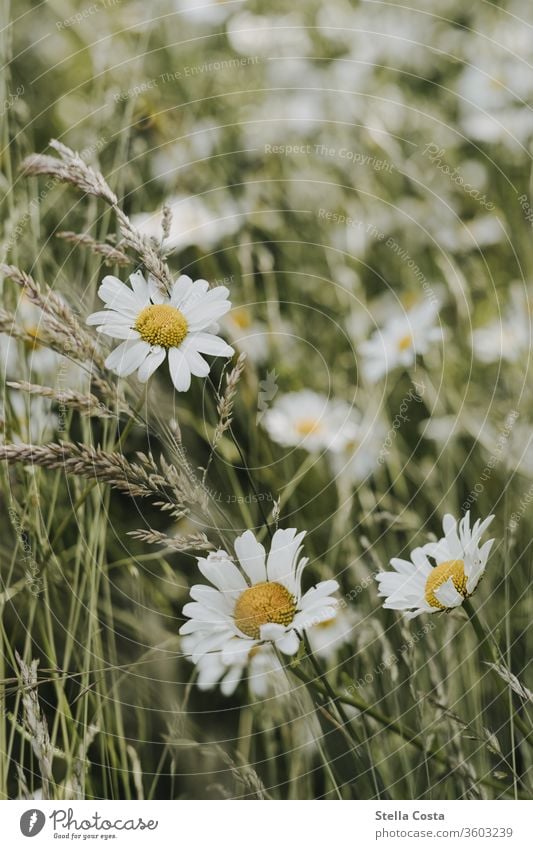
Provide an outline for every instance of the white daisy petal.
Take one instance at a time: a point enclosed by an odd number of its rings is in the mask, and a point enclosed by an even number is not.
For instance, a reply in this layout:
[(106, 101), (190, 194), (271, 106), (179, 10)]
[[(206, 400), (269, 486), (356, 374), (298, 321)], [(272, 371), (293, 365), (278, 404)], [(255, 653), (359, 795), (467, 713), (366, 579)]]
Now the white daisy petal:
[(260, 631), (260, 636), (261, 640), (265, 640), (276, 641), (284, 636), (286, 632), (286, 627), (278, 623), (268, 623), (261, 626)]
[(174, 283), (172, 289), (170, 303), (179, 309), (183, 304), (188, 294), (191, 290), (193, 285), (192, 279), (186, 275), (181, 275)]
[(168, 300), (164, 293), (160, 282), (155, 279), (152, 275), (149, 275), (147, 283), (149, 294), (150, 299), (153, 304), (165, 304)]
[(103, 325), (102, 325), (97, 328), (98, 332), (113, 338), (124, 339), (141, 339), (140, 334), (129, 326), (123, 324), (113, 325), (108, 323)]
[(129, 340), (122, 343), (108, 356), (105, 362), (106, 367), (113, 370), (120, 376), (127, 376), (133, 373), (141, 364), (149, 352), (150, 346), (144, 341), (135, 339), (134, 341)]
[(187, 391), (191, 383), (191, 370), (185, 357), (178, 348), (170, 348), (168, 355), (170, 372), (172, 381), (177, 391)]
[(267, 580), (265, 561), (266, 555), (263, 545), (257, 541), (253, 533), (249, 529), (235, 540), (235, 551), (241, 565), (250, 580), (251, 584), (261, 583)]
[(106, 304), (110, 309), (114, 309), (123, 314), (127, 314), (136, 317), (141, 309), (148, 303), (148, 299), (143, 300), (137, 297), (134, 292), (117, 278), (108, 274), (103, 280), (98, 290), (98, 295)]
[(200, 377), (206, 377), (210, 371), (209, 363), (197, 352), (191, 344), (185, 344), (190, 340), (185, 340), (185, 342), (181, 345), (180, 350), (183, 354), (186, 360), (192, 375)]
[(166, 355), (165, 349), (161, 347), (157, 347), (152, 349), (138, 370), (138, 378), (140, 382), (146, 382), (165, 359)]
[(215, 561), (209, 558), (199, 558), (198, 563), (201, 572), (207, 580), (215, 586), (220, 592), (224, 593), (236, 591), (243, 592), (247, 587), (244, 577), (234, 564), (229, 561)]
[(242, 676), (242, 667), (236, 666), (232, 666), (229, 670), (221, 682), (221, 692), (226, 696), (231, 696), (237, 688)]
[(283, 653), (287, 655), (292, 656), (297, 653), (299, 646), (299, 638), (294, 630), (290, 630), (285, 636), (275, 642), (277, 648)]
[(129, 280), (130, 284), (135, 295), (141, 304), (147, 304), (149, 300), (149, 288), (144, 276), (139, 270), (130, 275)]
[(434, 595), (443, 606), (448, 609), (461, 605), (464, 600), (464, 596), (458, 592), (454, 585), (453, 580), (450, 578), (434, 591)]
[(198, 352), (209, 355), (229, 357), (234, 354), (234, 349), (222, 339), (215, 335), (205, 332), (195, 332), (191, 337), (191, 341)]

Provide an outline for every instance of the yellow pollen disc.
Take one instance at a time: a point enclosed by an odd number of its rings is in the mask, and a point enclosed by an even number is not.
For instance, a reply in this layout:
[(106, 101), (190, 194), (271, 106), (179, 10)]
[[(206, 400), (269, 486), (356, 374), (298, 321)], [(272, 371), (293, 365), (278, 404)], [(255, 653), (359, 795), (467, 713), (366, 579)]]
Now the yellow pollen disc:
[(298, 434), (302, 436), (307, 436), (320, 431), (322, 427), (319, 420), (309, 417), (298, 419), (295, 423), (295, 428)]
[(231, 314), (233, 320), (239, 329), (246, 330), (251, 326), (251, 321), (250, 316), (246, 309), (234, 309)]
[(413, 338), (411, 334), (407, 334), (401, 338), (398, 342), (398, 350), (402, 351), (406, 350), (411, 347), (413, 342)]
[(234, 619), (237, 626), (243, 633), (254, 639), (259, 639), (261, 626), (270, 623), (286, 625), (290, 624), (294, 618), (296, 611), (295, 599), (285, 587), (275, 582), (262, 582), (245, 590), (237, 601), (234, 613)]
[(440, 610), (446, 609), (446, 606), (441, 603), (435, 595), (435, 591), (441, 587), (447, 580), (452, 579), (455, 588), (465, 599), (467, 596), (467, 580), (464, 570), (464, 561), (460, 560), (451, 560), (440, 564), (433, 569), (427, 580), (425, 590), (425, 599), (429, 605)]
[(188, 324), (182, 313), (176, 308), (168, 304), (151, 305), (144, 308), (139, 314), (135, 323), (135, 328), (140, 334), (142, 339), (152, 345), (158, 345), (166, 348), (177, 347), (182, 343), (188, 333)]

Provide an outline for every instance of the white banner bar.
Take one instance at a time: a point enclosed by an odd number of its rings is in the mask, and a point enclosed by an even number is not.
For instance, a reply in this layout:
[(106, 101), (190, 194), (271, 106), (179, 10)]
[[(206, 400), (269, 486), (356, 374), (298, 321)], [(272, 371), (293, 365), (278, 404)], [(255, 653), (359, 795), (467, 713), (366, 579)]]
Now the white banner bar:
[(372, 801), (336, 802), (331, 801), (271, 802), (243, 801), (130, 801), (35, 802), (9, 801), (0, 803), (1, 832), (0, 843), (2, 847), (56, 847), (67, 844), (126, 847), (182, 847), (186, 849), (239, 849), (242, 845), (253, 849), (280, 849), (291, 845), (313, 849), (387, 847), (449, 847), (454, 849), (484, 847), (501, 847), (505, 849), (527, 849), (533, 845), (532, 823), (533, 803), (525, 801), (376, 802)]

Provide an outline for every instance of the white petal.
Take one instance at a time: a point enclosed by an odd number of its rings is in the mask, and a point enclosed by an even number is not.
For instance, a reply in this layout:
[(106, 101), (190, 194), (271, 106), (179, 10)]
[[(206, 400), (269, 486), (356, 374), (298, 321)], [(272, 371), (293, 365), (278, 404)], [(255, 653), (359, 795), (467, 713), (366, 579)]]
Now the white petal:
[(234, 353), (234, 349), (219, 337), (213, 334), (205, 332), (195, 332), (190, 335), (191, 340), (194, 344), (196, 350), (201, 353), (209, 355), (231, 357)]
[(132, 315), (136, 317), (141, 309), (148, 304), (148, 299), (144, 299), (138, 298), (132, 290), (117, 278), (108, 274), (103, 280), (98, 290), (99, 297), (106, 303), (109, 308), (114, 308), (119, 312), (126, 315)]
[(277, 530), (272, 538), (271, 547), (267, 563), (267, 574), (270, 581), (281, 583), (286, 586), (295, 595), (299, 595), (299, 588), (295, 586), (296, 558), (306, 532), (297, 533), (296, 529), (291, 528)]
[(169, 299), (164, 293), (161, 286), (157, 280), (152, 276), (154, 275), (149, 275), (148, 280), (148, 288), (150, 296), (151, 301), (155, 304), (160, 304), (167, 303)]
[(233, 694), (239, 683), (242, 675), (242, 667), (236, 666), (232, 666), (224, 678), (221, 683), (221, 691), (225, 696), (229, 696)]
[(105, 362), (106, 367), (114, 371), (120, 376), (127, 376), (134, 372), (141, 364), (149, 352), (150, 348), (149, 344), (141, 340), (128, 340), (117, 347), (107, 358)]
[(214, 687), (225, 671), (225, 667), (219, 654), (214, 654), (209, 656), (204, 657), (198, 667), (198, 676), (197, 683), (200, 690), (206, 690)]
[(97, 327), (98, 332), (113, 338), (124, 339), (141, 339), (139, 332), (134, 329), (129, 325), (121, 324), (117, 325), (113, 325), (109, 323)]
[(244, 665), (247, 661), (250, 650), (257, 644), (257, 640), (248, 639), (244, 639), (240, 637), (232, 637), (224, 646), (222, 650), (222, 659), (227, 665), (238, 664)]
[(186, 360), (192, 375), (204, 378), (209, 374), (210, 368), (209, 364), (190, 344), (186, 346), (187, 339), (180, 347), (180, 349)]
[(252, 531), (248, 530), (235, 540), (235, 552), (243, 569), (249, 578), (252, 585), (267, 581), (267, 576), (265, 562), (266, 555), (264, 547), (256, 539)]
[(169, 349), (168, 355), (170, 372), (172, 381), (175, 387), (179, 391), (186, 391), (190, 388), (191, 380), (191, 372), (185, 356), (175, 347)]
[(299, 630), (304, 630), (328, 621), (334, 619), (337, 613), (337, 607), (333, 604), (324, 604), (297, 613), (291, 625)]
[(149, 297), (149, 287), (141, 271), (137, 271), (130, 275), (129, 280), (132, 290), (140, 302), (148, 303)]
[(282, 638), (286, 632), (286, 627), (280, 624), (274, 623), (268, 623), (260, 626), (260, 636), (261, 640), (271, 640), (275, 641)]
[(228, 641), (232, 636), (232, 632), (228, 630), (224, 631), (207, 632), (201, 641), (200, 639), (196, 644), (194, 648), (190, 653), (191, 658), (194, 663), (198, 663), (204, 655), (220, 650)]
[(452, 577), (433, 592), (438, 601), (447, 608), (452, 608), (461, 605), (464, 600), (463, 596), (458, 592), (453, 583)]
[(173, 284), (170, 301), (171, 305), (180, 308), (191, 290), (193, 285), (192, 280), (188, 275), (181, 275)]
[(229, 617), (224, 613), (219, 610), (214, 610), (205, 606), (198, 602), (189, 602), (183, 606), (182, 615), (205, 623), (205, 631), (227, 629), (228, 625)]
[(166, 355), (165, 349), (161, 347), (157, 347), (152, 349), (140, 367), (138, 373), (138, 378), (140, 382), (146, 382), (165, 359)]
[(318, 585), (308, 590), (302, 597), (300, 603), (300, 608), (303, 609), (314, 605), (318, 601), (324, 602), (324, 597), (339, 590), (339, 583), (335, 580), (331, 579), (329, 580), (321, 581)]
[(190, 332), (194, 332), (203, 330), (210, 326), (212, 323), (220, 318), (231, 309), (231, 303), (228, 301), (216, 301), (205, 306), (201, 303), (191, 309), (189, 314), (186, 316), (188, 323)]
[(298, 636), (294, 630), (290, 630), (287, 634), (280, 639), (276, 640), (275, 644), (278, 649), (285, 654), (291, 656), (297, 653), (300, 642)]
[(199, 569), (206, 579), (222, 593), (235, 592), (244, 592), (248, 586), (243, 575), (231, 561), (210, 561), (206, 558), (198, 558)]

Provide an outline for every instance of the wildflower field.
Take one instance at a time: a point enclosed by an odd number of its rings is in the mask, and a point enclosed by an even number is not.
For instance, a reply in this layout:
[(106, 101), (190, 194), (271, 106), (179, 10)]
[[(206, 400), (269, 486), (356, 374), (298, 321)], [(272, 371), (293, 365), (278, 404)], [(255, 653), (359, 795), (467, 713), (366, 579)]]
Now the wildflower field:
[(531, 799), (533, 754), (532, 632), (533, 396), (531, 371), (533, 272), (532, 136), (533, 24), (529, 0), (412, 0), (405, 4), (375, 0), (308, 0), (297, 5), (251, 0), (0, 1), (0, 269), (1, 459), (0, 614), (0, 798), (57, 800), (306, 799), (368, 800)]

